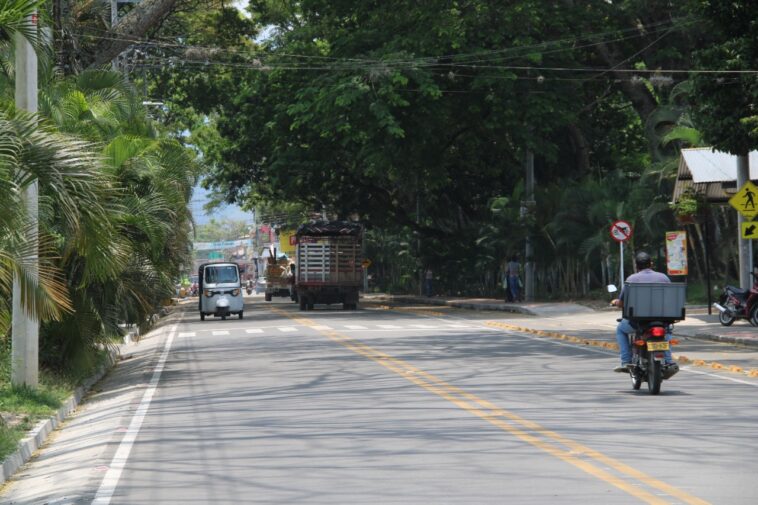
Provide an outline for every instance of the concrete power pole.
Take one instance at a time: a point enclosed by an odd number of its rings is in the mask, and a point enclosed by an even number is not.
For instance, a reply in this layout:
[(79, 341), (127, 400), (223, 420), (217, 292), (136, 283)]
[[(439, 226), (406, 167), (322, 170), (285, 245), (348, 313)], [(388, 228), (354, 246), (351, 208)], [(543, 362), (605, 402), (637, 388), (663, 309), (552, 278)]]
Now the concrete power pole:
[[(11, 381), (14, 386), (24, 385), (35, 388), (38, 386), (38, 344), (39, 322), (24, 311), (21, 304), (22, 295), (19, 279), (14, 276), (12, 307), (12, 362)], [(37, 113), (37, 90), (38, 86), (37, 65), (37, 56), (34, 48), (20, 33), (15, 32), (15, 60), (16, 68), (15, 99), (16, 107), (33, 113)], [(35, 181), (26, 188), (23, 196), (29, 220), (33, 223), (30, 239), (35, 242), (34, 253), (25, 260), (36, 276), (38, 261), (37, 251), (38, 209), (38, 193), (37, 182)], [(29, 21), (36, 27), (38, 14), (34, 13)]]
[[(752, 267), (752, 260), (749, 247), (748, 240), (741, 237), (742, 224), (745, 220), (744, 216), (738, 212), (738, 224), (737, 228), (738, 240), (739, 264), (739, 273), (740, 287), (744, 289), (749, 289), (752, 285), (750, 274)], [(737, 189), (741, 188), (749, 180), (749, 156), (746, 154), (737, 156)]]
[[(525, 211), (522, 215), (522, 218), (531, 218), (535, 206), (534, 193), (535, 184), (534, 169), (534, 159), (533, 152), (527, 148), (525, 156), (525, 167), (526, 171), (525, 180)], [(531, 235), (528, 233), (526, 239), (524, 266), (524, 301), (533, 301), (535, 290), (533, 247)]]

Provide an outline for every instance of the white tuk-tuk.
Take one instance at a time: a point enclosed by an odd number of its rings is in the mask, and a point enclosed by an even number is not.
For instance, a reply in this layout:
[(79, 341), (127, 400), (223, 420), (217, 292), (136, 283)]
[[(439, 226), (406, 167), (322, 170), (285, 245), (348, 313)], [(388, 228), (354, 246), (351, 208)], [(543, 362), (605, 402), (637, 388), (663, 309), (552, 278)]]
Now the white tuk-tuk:
[(232, 314), (237, 314), (239, 319), (243, 319), (243, 311), (244, 305), (239, 268), (237, 264), (219, 262), (201, 264), (198, 271), (199, 291), (199, 309), (201, 321), (205, 320), (205, 315), (212, 315), (223, 319)]

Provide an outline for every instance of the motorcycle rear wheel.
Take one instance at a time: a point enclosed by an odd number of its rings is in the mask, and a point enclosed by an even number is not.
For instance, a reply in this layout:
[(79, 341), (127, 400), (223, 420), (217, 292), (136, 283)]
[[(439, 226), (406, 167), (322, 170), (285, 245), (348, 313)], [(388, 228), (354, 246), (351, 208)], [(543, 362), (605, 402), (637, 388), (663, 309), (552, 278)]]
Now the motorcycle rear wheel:
[(726, 311), (722, 312), (719, 312), (719, 322), (724, 326), (731, 326), (737, 318), (733, 315), (729, 315), (733, 313)]
[(758, 326), (758, 305), (757, 305), (755, 306), (754, 306), (749, 318), (750, 323), (754, 326)]
[(660, 390), (662, 381), (662, 375), (661, 362), (656, 360), (651, 353), (648, 358), (648, 376), (647, 380), (649, 393), (655, 395), (660, 394)]

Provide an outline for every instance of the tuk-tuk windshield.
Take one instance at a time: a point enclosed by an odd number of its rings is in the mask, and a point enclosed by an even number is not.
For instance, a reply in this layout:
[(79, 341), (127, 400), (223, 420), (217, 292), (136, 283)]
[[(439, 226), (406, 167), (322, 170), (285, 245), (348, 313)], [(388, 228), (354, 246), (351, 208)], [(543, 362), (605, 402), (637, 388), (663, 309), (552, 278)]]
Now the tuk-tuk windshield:
[(206, 266), (204, 272), (204, 282), (212, 284), (225, 283), (239, 283), (238, 271), (236, 267), (232, 265), (225, 265), (223, 266)]

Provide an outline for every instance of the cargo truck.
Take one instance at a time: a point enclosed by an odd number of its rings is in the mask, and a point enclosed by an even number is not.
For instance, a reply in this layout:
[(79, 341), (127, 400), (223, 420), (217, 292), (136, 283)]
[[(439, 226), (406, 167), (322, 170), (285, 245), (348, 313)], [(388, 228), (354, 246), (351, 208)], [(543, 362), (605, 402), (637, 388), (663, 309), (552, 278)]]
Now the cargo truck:
[(342, 303), (345, 310), (356, 310), (362, 281), (362, 252), (363, 226), (357, 223), (342, 221), (318, 221), (302, 225), (296, 230), (296, 259), (295, 290), (300, 310), (311, 310), (316, 303)]
[(266, 289), (264, 297), (266, 301), (272, 301), (273, 296), (278, 296), (294, 298), (291, 289), (291, 261), (285, 256), (276, 259), (276, 249), (274, 248), (267, 261), (265, 271)]

